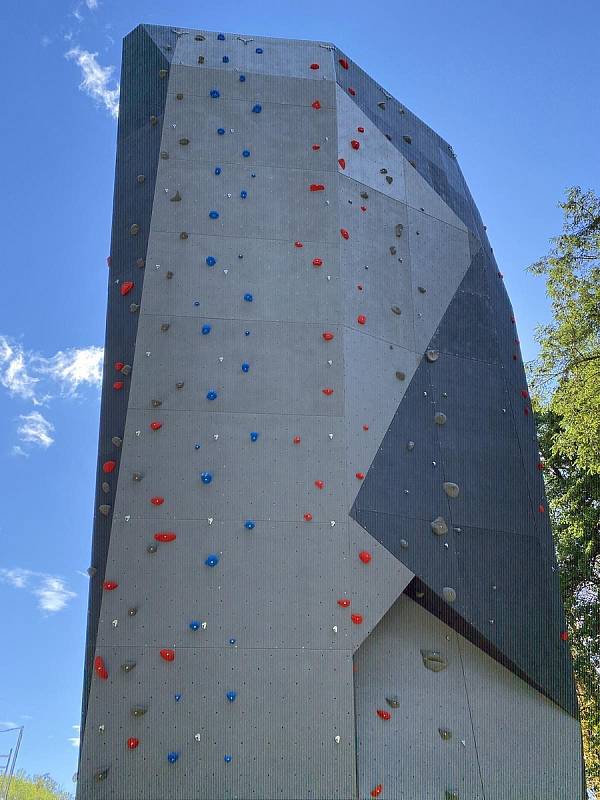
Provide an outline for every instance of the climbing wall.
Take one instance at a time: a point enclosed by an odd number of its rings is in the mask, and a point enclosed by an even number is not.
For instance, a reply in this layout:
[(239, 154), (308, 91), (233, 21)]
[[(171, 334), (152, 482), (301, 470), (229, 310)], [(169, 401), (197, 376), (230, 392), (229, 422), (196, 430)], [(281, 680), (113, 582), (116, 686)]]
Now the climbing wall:
[[(330, 44), (140, 25), (124, 41), (104, 378), (77, 798), (81, 800), (181, 800), (232, 798), (499, 798), (575, 798), (581, 787), (579, 728), (540, 464), (512, 312), (480, 220), (450, 147)], [(540, 739), (535, 769), (523, 759), (536, 743), (536, 726), (555, 731)], [(514, 763), (499, 775), (495, 756)], [(490, 696), (497, 716), (486, 713)]]

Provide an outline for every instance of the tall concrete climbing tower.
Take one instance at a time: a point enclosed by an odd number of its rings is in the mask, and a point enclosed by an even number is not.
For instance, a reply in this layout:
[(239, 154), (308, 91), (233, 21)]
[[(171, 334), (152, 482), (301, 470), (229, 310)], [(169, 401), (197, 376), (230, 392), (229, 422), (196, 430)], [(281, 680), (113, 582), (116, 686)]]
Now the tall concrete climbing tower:
[(583, 796), (578, 715), (538, 448), (513, 313), (482, 224), (451, 147), (333, 45), (142, 25), (124, 40), (105, 360), (78, 791), (79, 800), (363, 799), (476, 800), (574, 800)]

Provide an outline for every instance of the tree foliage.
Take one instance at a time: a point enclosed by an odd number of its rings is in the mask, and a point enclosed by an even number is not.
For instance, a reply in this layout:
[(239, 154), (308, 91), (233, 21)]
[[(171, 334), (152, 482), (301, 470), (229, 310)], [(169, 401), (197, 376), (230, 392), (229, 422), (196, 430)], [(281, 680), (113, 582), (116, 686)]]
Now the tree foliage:
[(561, 588), (569, 632), (581, 715), (588, 785), (600, 791), (600, 198), (575, 186), (568, 191), (565, 201), (560, 205), (564, 212), (563, 234), (554, 240), (550, 254), (530, 267), (532, 273), (544, 276), (552, 308), (552, 322), (538, 327), (539, 358), (530, 368), (540, 444), (545, 465), (546, 485), (561, 576)]
[(71, 795), (67, 792), (63, 792), (55, 781), (48, 774), (32, 776), (28, 776), (23, 771), (19, 771), (13, 778), (10, 785), (9, 796), (9, 800), (71, 800)]

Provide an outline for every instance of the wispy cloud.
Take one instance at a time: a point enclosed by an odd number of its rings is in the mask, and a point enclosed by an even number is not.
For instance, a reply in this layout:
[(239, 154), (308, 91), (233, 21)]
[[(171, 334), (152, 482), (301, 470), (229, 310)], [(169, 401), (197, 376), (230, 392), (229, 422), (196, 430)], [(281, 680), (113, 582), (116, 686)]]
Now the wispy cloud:
[(75, 736), (67, 738), (72, 745), (73, 747), (78, 748), (80, 745), (80, 725), (73, 725), (72, 727), (76, 734)]
[(28, 414), (19, 416), (20, 423), (17, 429), (17, 433), (23, 442), (39, 445), (40, 447), (47, 448), (55, 441), (51, 435), (54, 430), (54, 426), (38, 411), (33, 411)]
[(43, 35), (41, 39), (41, 43), (43, 47), (48, 47), (52, 42), (52, 41), (51, 37), (47, 35)]
[(15, 457), (21, 457), (28, 458), (29, 454), (19, 445), (14, 445), (11, 450), (11, 455)]
[(10, 569), (0, 568), (0, 582), (6, 583), (14, 588), (27, 590), (37, 598), (39, 608), (49, 613), (53, 613), (63, 610), (67, 605), (69, 601), (76, 597), (76, 593), (67, 588), (65, 581), (60, 577), (20, 568), (14, 568)]
[(53, 356), (49, 358), (44, 358), (40, 356), (34, 356), (31, 361), (34, 370), (41, 374), (49, 377), (60, 386), (62, 393), (73, 396), (80, 385), (100, 386), (102, 380), (103, 348), (95, 346), (84, 348), (71, 348), (65, 351), (59, 351)]
[(107, 110), (114, 119), (118, 118), (119, 86), (117, 81), (114, 88), (110, 88), (111, 83), (115, 83), (113, 78), (114, 66), (102, 67), (97, 60), (98, 53), (93, 53), (75, 46), (64, 55), (67, 59), (75, 61), (81, 69), (82, 79), (79, 88)]
[(99, 4), (97, 0), (85, 0), (86, 7), (90, 10), (95, 10), (97, 9)]
[(13, 396), (17, 396), (23, 399), (36, 401), (36, 387), (39, 379), (31, 376), (28, 371), (26, 354), (19, 344), (11, 343), (7, 337), (0, 336), (0, 382), (9, 392)]
[(12, 728), (18, 727), (17, 723), (12, 721), (0, 721), (0, 729), (7, 728), (9, 729)]

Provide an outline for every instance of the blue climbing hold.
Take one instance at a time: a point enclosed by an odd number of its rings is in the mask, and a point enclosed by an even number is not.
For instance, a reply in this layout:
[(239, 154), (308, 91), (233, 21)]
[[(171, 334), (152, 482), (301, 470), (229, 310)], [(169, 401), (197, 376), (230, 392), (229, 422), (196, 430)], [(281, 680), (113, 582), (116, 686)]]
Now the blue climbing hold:
[(225, 55), (222, 59), (223, 63), (229, 63), (229, 57)]
[(263, 53), (263, 49), (259, 47), (254, 51), (258, 54), (262, 54)]
[(210, 92), (210, 97), (214, 99), (219, 98), (220, 96), (220, 94), (218, 90), (216, 89), (212, 89)]
[(209, 390), (206, 396), (207, 400), (212, 401), (216, 399), (217, 397), (217, 392), (213, 390)]
[(250, 293), (245, 293), (243, 299), (247, 302), (252, 302), (253, 300), (253, 295)]
[(249, 363), (245, 362), (243, 362), (241, 366), (241, 370), (245, 373), (246, 373), (249, 371), (250, 367)]
[(250, 434), (250, 438), (252, 442), (256, 442), (259, 436), (259, 433), (257, 432), (251, 432)]
[(240, 193), (240, 197), (243, 199), (246, 199), (247, 197), (247, 192), (246, 190), (242, 190)]
[(209, 484), (212, 480), (212, 474), (209, 472), (202, 472), (200, 476), (201, 480), (204, 484)]
[(219, 175), (221, 174), (221, 167), (216, 166), (214, 174), (218, 176)]
[(241, 82), (245, 82), (246, 78), (245, 75), (241, 74), (239, 77), (239, 81)]
[(223, 41), (225, 40), (225, 36), (223, 33), (219, 33), (217, 36), (217, 38), (218, 40)]
[(200, 301), (196, 300), (195, 300), (193, 304), (194, 304), (195, 307), (198, 307), (200, 305)]
[(255, 178), (256, 176), (255, 172), (254, 174), (253, 172), (251, 175), (252, 178)]
[(193, 621), (189, 623), (189, 627), (192, 631), (196, 631), (199, 630), (200, 626), (200, 623), (196, 621)]
[(235, 645), (236, 641), (236, 639), (232, 638), (229, 640), (229, 644), (231, 645)]
[(232, 760), (232, 756), (228, 754), (227, 753), (224, 757), (225, 764), (226, 763), (230, 763)]
[(223, 128), (219, 128), (218, 127), (217, 132), (220, 135), (224, 135), (225, 133), (225, 129)]
[(206, 566), (213, 567), (217, 565), (219, 561), (219, 559), (217, 555), (211, 554), (206, 558), (205, 562), (204, 562)]
[(242, 153), (243, 157), (247, 158), (248, 157), (250, 156), (250, 151), (248, 150), (244, 150)]
[(180, 693), (176, 693), (174, 696), (175, 701), (178, 702), (182, 699), (182, 695)]
[(244, 333), (245, 336), (249, 336), (250, 335), (250, 331), (249, 330), (245, 330)]
[(215, 265), (217, 260), (214, 256), (207, 256), (206, 259), (206, 264), (210, 267), (214, 266)]
[(211, 330), (211, 325), (209, 324), (204, 324), (201, 329), (202, 334), (205, 335), (209, 334)]
[(259, 104), (255, 104), (252, 109), (252, 112), (255, 113), (260, 113), (262, 110), (262, 106)]
[(178, 760), (179, 756), (180, 755), (176, 752), (170, 752), (167, 757), (168, 761), (173, 764)]
[(194, 446), (195, 449), (198, 450), (201, 448), (201, 444), (200, 443), (196, 443)]
[(209, 213), (209, 217), (212, 219), (216, 219), (219, 217), (219, 213), (215, 210), (211, 210)]
[(226, 694), (227, 699), (231, 702), (234, 702), (238, 694), (234, 691), (228, 691)]
[(255, 528), (255, 523), (254, 521), (249, 519), (245, 521), (244, 526), (247, 529), (251, 530)]

